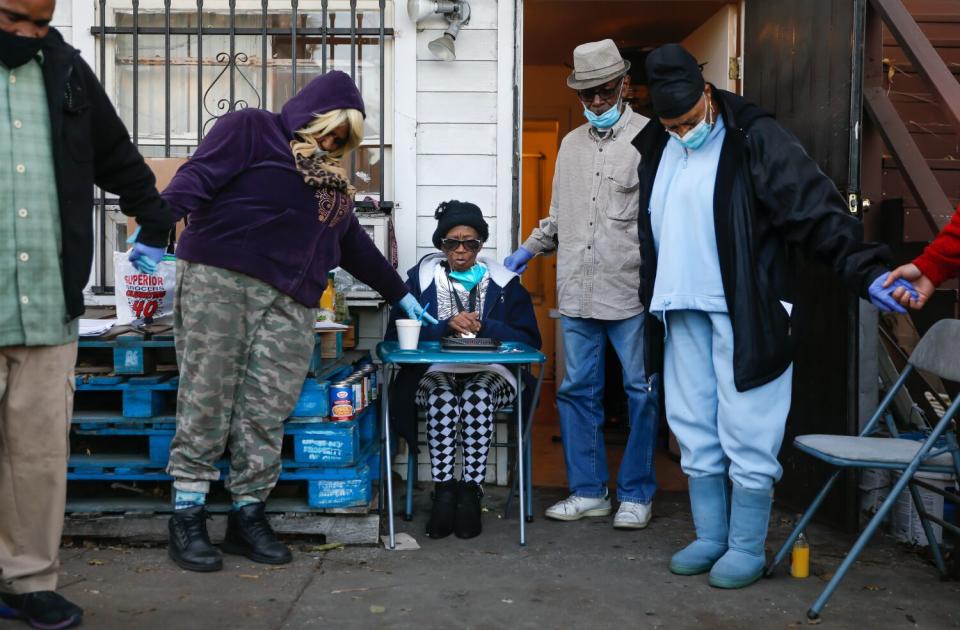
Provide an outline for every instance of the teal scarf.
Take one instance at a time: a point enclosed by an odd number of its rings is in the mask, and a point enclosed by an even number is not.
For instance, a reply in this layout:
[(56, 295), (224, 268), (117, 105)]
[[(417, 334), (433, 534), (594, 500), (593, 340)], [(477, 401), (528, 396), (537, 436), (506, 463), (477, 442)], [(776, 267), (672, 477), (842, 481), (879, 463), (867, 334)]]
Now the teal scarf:
[(459, 282), (468, 292), (478, 285), (485, 275), (487, 271), (487, 267), (481, 263), (476, 263), (473, 267), (464, 271), (450, 271), (449, 277)]

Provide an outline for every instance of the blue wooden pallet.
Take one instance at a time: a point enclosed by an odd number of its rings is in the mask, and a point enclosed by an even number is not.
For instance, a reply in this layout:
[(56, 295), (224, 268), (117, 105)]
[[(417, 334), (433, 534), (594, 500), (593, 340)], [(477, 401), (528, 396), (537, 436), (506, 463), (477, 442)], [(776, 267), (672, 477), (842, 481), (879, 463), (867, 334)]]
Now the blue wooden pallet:
[[(76, 377), (77, 391), (79, 398), (76, 402), (81, 407), (87, 392), (118, 392), (118, 406), (122, 416), (129, 418), (151, 418), (161, 415), (165, 411), (173, 410), (179, 381), (178, 375), (158, 374), (149, 376), (125, 376), (121, 375), (99, 376), (85, 376), (81, 375)], [(311, 378), (306, 380), (291, 417), (300, 418), (312, 418), (329, 416), (329, 381), (319, 381)]]
[(301, 463), (329, 466), (352, 466), (361, 461), (362, 453), (370, 443), (376, 441), (377, 421), (376, 407), (371, 406), (364, 409), (358, 417), (346, 422), (304, 422), (298, 419), (291, 419), (285, 425), (285, 433), (293, 436), (294, 460)]
[[(283, 432), (292, 445), (293, 462), (304, 465), (343, 467), (353, 466), (361, 461), (362, 452), (368, 444), (376, 439), (377, 425), (376, 407), (371, 406), (366, 408), (357, 418), (346, 422), (331, 422), (324, 418), (303, 418), (287, 420)], [(102, 443), (115, 438), (121, 449), (130, 448), (137, 451), (129, 456), (141, 461), (145, 457), (151, 467), (164, 468), (168, 461), (170, 445), (176, 430), (175, 417), (165, 416), (143, 419), (133, 419), (102, 413), (81, 412), (75, 415), (72, 424), (72, 433), (81, 439), (90, 436), (87, 441), (96, 440), (108, 450), (114, 450), (109, 443)], [(139, 443), (127, 444), (121, 442), (133, 437), (140, 437)]]
[(306, 418), (323, 417), (328, 416), (330, 412), (329, 401), (329, 387), (330, 383), (326, 380), (318, 381), (312, 378), (307, 378), (299, 396), (297, 404), (290, 417), (299, 418)]
[[(284, 460), (280, 481), (301, 481), (307, 484), (307, 504), (313, 508), (333, 508), (366, 506), (370, 501), (373, 484), (380, 466), (369, 464), (378, 462), (378, 443), (371, 443), (366, 446), (358, 465), (347, 467), (319, 467), (305, 466), (291, 460)], [(67, 481), (111, 481), (169, 482), (173, 479), (162, 470), (152, 466), (148, 458), (138, 458), (127, 456), (94, 456), (76, 455), (71, 458), (68, 467)], [(229, 466), (225, 461), (218, 464), (222, 477), (227, 477)]]
[(149, 376), (76, 376), (76, 385), (75, 408), (82, 408), (86, 398), (93, 394), (108, 395), (115, 395), (123, 416), (129, 418), (151, 418), (162, 415), (165, 410), (174, 408), (179, 381), (178, 376), (160, 374)]
[(147, 340), (138, 334), (122, 335), (110, 340), (103, 340), (96, 338), (80, 338), (79, 343), (79, 355), (82, 361), (87, 349), (108, 349), (112, 354), (112, 362), (114, 373), (121, 375), (142, 375), (152, 371), (156, 368), (155, 349), (174, 349), (174, 339), (172, 334), (156, 335)]

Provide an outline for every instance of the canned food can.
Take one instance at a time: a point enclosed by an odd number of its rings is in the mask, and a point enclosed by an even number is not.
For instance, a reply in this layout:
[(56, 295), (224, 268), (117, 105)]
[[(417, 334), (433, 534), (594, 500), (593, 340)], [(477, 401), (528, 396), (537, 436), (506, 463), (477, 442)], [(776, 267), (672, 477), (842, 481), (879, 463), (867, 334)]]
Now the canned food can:
[(354, 389), (352, 385), (344, 382), (340, 382), (331, 386), (330, 391), (330, 413), (331, 421), (338, 422), (348, 421), (353, 419), (356, 413), (355, 404)]
[(364, 402), (362, 381), (352, 380), (351, 384), (353, 388), (355, 405), (355, 413), (358, 413), (363, 410), (365, 406)]
[(373, 368), (369, 373), (371, 384), (371, 400), (377, 400), (378, 396), (378, 372), (376, 368)]

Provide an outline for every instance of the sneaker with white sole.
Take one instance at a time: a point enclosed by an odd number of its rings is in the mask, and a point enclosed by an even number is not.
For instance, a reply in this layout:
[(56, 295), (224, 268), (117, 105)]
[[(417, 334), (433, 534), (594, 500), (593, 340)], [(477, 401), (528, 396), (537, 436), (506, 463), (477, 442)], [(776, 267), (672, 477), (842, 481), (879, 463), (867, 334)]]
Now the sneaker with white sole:
[(584, 517), (595, 517), (608, 516), (612, 510), (609, 495), (598, 498), (590, 498), (572, 495), (558, 502), (546, 510), (545, 516), (551, 519), (565, 521), (571, 521), (578, 520)]
[(622, 501), (614, 519), (613, 527), (619, 529), (644, 529), (649, 523), (652, 516), (652, 502), (647, 504), (636, 502), (626, 501)]

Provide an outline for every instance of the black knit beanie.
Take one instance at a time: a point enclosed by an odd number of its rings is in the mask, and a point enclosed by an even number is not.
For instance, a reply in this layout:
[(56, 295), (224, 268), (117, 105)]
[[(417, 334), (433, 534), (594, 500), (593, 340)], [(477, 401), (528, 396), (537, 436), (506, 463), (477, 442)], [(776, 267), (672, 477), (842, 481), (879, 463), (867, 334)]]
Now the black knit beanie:
[(667, 44), (656, 49), (648, 55), (645, 64), (654, 111), (661, 118), (672, 119), (682, 116), (695, 107), (704, 94), (705, 84), (701, 69), (696, 59), (684, 48), (679, 44)]
[(461, 225), (469, 226), (475, 228), (479, 234), (480, 240), (485, 242), (489, 236), (489, 229), (487, 223), (482, 216), (482, 212), (478, 206), (472, 203), (452, 200), (440, 204), (434, 213), (438, 223), (432, 239), (434, 245), (437, 249), (441, 249), (441, 241), (452, 228)]

